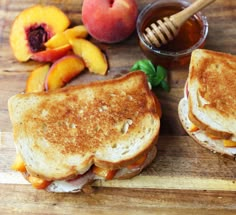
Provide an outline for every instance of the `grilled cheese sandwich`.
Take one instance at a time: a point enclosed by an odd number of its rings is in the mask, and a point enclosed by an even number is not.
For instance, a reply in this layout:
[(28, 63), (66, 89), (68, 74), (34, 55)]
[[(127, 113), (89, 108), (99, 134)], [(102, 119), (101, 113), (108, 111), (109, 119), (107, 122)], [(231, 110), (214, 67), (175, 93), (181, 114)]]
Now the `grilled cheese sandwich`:
[(9, 113), (13, 127), (14, 141), (17, 151), (22, 159), (21, 165), (25, 167), (24, 175), (30, 182), (34, 181), (36, 186), (40, 180), (45, 186), (37, 186), (55, 192), (76, 192), (82, 189), (83, 186), (94, 179), (102, 177), (106, 179), (132, 177), (136, 175), (154, 159), (156, 154), (156, 144), (159, 134), (161, 110), (158, 100), (149, 88), (145, 74), (139, 71), (136, 71), (116, 79), (97, 82), (76, 86), (67, 87), (53, 91), (22, 94), (18, 94), (10, 98), (8, 102)]
[(224, 53), (223, 53), (201, 49), (197, 49), (192, 53), (189, 70), (189, 75), (185, 86), (184, 93), (185, 94), (184, 98), (180, 101), (178, 110), (181, 121), (185, 129), (197, 142), (213, 151), (235, 158), (236, 156), (236, 86), (236, 56)]

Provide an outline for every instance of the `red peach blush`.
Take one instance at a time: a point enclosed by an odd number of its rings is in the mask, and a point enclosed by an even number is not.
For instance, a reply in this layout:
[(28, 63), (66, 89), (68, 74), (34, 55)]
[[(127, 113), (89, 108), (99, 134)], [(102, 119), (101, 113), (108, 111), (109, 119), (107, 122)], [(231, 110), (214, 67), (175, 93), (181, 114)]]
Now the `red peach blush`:
[(127, 38), (133, 32), (135, 28), (138, 11), (137, 5), (135, 0), (92, 0), (94, 1), (88, 0), (84, 0), (82, 8), (82, 20), (88, 31), (90, 35), (96, 39), (101, 42), (110, 43), (114, 43), (119, 42)]

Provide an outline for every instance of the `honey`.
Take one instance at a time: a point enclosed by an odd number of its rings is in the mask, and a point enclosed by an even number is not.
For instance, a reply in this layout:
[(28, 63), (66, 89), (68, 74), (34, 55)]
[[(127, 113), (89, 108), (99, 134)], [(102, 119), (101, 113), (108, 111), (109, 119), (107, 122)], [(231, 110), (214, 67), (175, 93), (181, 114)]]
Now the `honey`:
[(177, 36), (173, 40), (168, 42), (167, 44), (157, 48), (153, 45), (147, 44), (143, 37), (143, 33), (145, 33), (145, 29), (153, 23), (165, 17), (169, 17), (174, 14), (182, 10), (189, 5), (184, 1), (177, 0), (167, 1), (163, 1), (159, 0), (147, 9), (145, 9), (145, 13), (141, 14), (138, 19), (137, 26), (137, 30), (139, 35), (140, 41), (140, 46), (146, 56), (155, 64), (159, 64), (166, 67), (173, 67), (182, 66), (188, 64), (190, 59), (191, 51), (196, 48), (201, 48), (204, 46), (205, 38), (207, 33), (207, 29), (206, 20), (203, 20), (203, 16), (197, 14), (188, 19), (181, 27)]

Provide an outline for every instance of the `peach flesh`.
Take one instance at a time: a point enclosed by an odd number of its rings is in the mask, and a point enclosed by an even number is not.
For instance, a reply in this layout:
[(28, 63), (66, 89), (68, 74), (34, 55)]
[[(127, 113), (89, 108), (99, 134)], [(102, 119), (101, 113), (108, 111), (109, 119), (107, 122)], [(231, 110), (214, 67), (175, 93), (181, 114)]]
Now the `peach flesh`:
[(47, 28), (46, 24), (43, 24), (39, 25), (34, 25), (29, 27), (25, 29), (25, 33), (27, 38), (30, 49), (33, 53), (36, 52), (40, 51), (45, 50), (45, 48), (44, 44), (47, 40), (51, 38), (52, 34), (50, 30), (50, 29)]
[(69, 28), (62, 32), (57, 33), (54, 35), (44, 44), (46, 48), (56, 48), (64, 45), (69, 44), (69, 41), (74, 38), (86, 38), (88, 34), (87, 29), (82, 25), (78, 25), (72, 28)]
[(51, 67), (47, 75), (45, 82), (45, 87), (46, 91), (56, 89), (62, 87), (71, 80), (84, 70), (85, 66), (84, 61), (79, 57), (75, 55), (67, 55), (60, 59), (55, 62), (54, 63)]
[(86, 65), (86, 66), (89, 70), (91, 72), (98, 74), (105, 75), (107, 71), (108, 67), (107, 59), (106, 58), (102, 51), (95, 45), (89, 41), (81, 38), (77, 38), (79, 39), (72, 39), (69, 41), (72, 46), (73, 52), (77, 55), (81, 57), (84, 61)]
[[(70, 25), (70, 21), (64, 12), (58, 8), (54, 6), (48, 6), (37, 4), (25, 9), (19, 13), (14, 20), (11, 27), (10, 32), (9, 38), (11, 47), (13, 51), (13, 53), (17, 60), (21, 62), (25, 62), (29, 60), (32, 54), (38, 52), (37, 50), (42, 51), (44, 48), (41, 43), (47, 38), (48, 39), (53, 35), (57, 33), (65, 30)], [(36, 35), (36, 39), (33, 38), (33, 35)], [(29, 39), (30, 37), (30, 43), (28, 39)]]
[(39, 92), (44, 91), (44, 84), (46, 76), (50, 68), (50, 66), (49, 64), (45, 64), (38, 67), (31, 72), (28, 78), (26, 83), (26, 87), (25, 91), (26, 93), (33, 92)]

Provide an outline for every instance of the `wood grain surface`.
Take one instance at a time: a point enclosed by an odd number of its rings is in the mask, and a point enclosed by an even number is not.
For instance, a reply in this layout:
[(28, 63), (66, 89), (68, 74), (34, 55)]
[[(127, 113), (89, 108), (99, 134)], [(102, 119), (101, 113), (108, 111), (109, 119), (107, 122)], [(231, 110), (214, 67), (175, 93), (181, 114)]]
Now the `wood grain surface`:
[[(154, 90), (160, 101), (163, 109), (163, 116), (161, 120), (161, 130), (158, 145), (158, 154), (152, 165), (139, 176), (131, 180), (118, 181), (96, 182), (93, 190), (88, 190), (88, 193), (68, 194), (55, 194), (33, 189), (19, 174), (10, 170), (10, 165), (14, 159), (15, 153), (12, 137), (12, 129), (7, 110), (7, 101), (9, 97), (24, 90), (26, 80), (29, 74), (38, 64), (34, 62), (20, 63), (15, 60), (8, 41), (10, 28), (14, 19), (20, 11), (36, 3), (51, 4), (61, 8), (72, 21), (72, 25), (81, 24), (81, 14), (82, 0), (49, 0), (45, 1), (27, 0), (0, 0), (0, 7), (0, 142), (0, 214), (125, 214), (236, 214), (236, 199), (236, 162), (213, 153), (195, 143), (184, 131), (178, 118), (177, 108), (179, 100), (183, 97), (183, 89), (188, 73), (188, 67), (172, 69), (168, 74), (171, 91), (167, 93), (158, 88)], [(207, 16), (209, 24), (209, 31), (205, 47), (208, 49), (236, 54), (236, 0), (216, 0), (216, 2), (202, 12)], [(137, 36), (135, 32), (128, 39), (121, 43), (109, 45), (99, 43), (90, 37), (90, 39), (104, 51), (108, 57), (110, 69), (108, 75), (104, 77), (85, 72), (70, 83), (72, 85), (116, 77), (127, 72), (136, 61), (145, 58), (138, 46)], [(137, 0), (139, 11), (153, 0)]]

